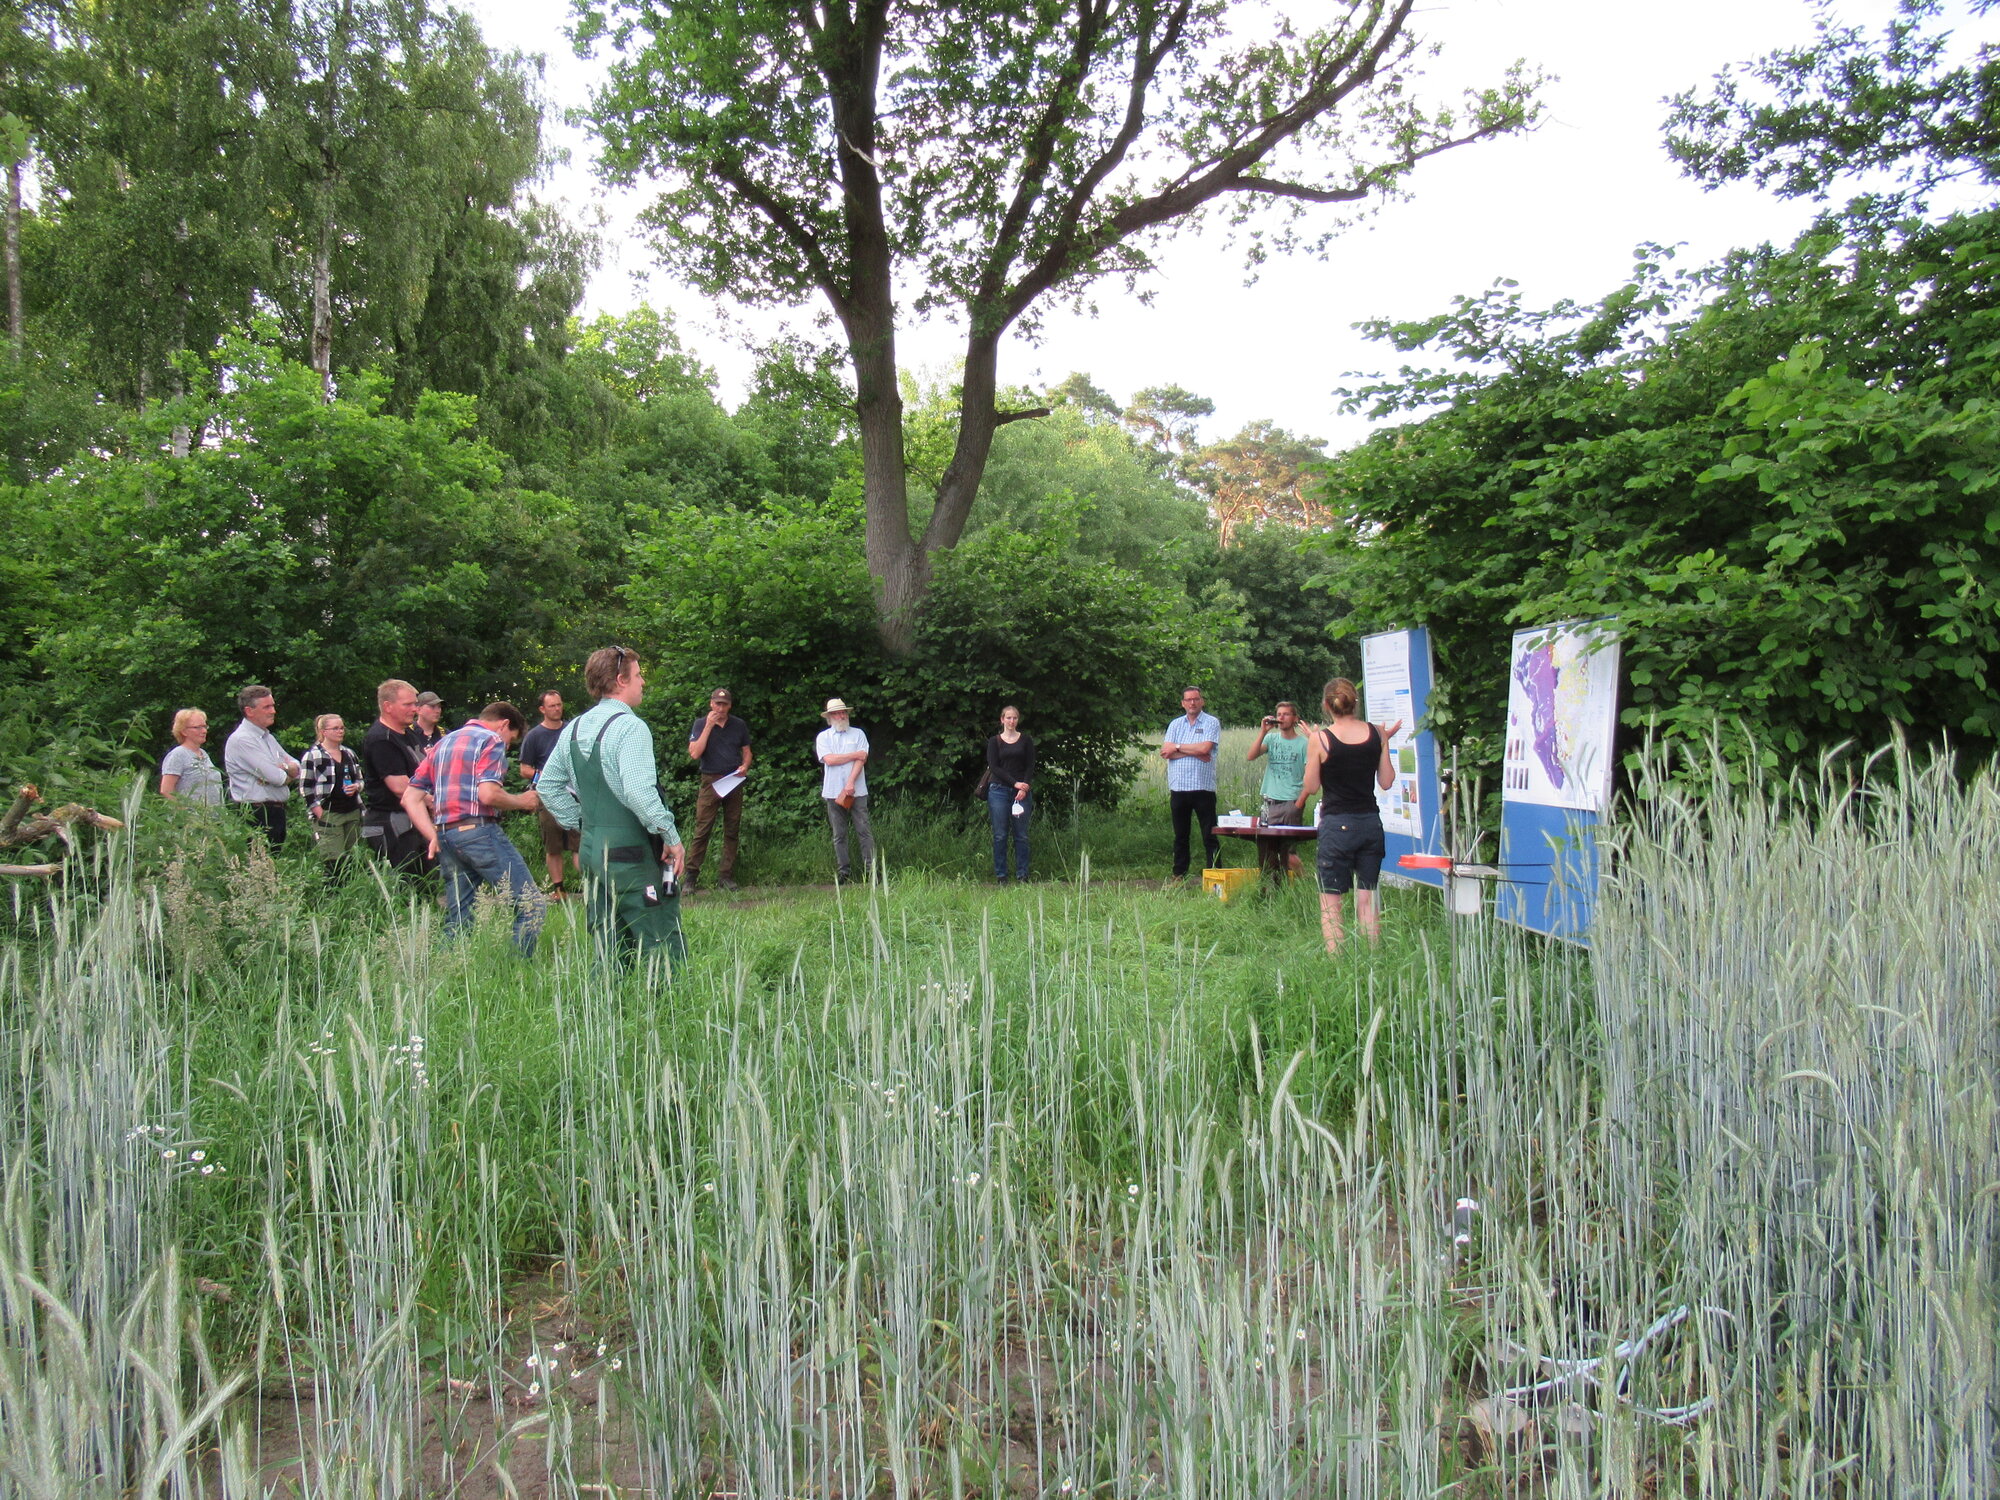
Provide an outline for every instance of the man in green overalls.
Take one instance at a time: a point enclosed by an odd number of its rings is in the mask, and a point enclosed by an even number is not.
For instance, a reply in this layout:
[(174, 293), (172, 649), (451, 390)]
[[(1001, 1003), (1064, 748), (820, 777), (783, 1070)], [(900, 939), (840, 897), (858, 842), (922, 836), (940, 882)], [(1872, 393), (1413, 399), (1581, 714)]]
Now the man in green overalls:
[(579, 865), (584, 879), (588, 927), (600, 953), (624, 963), (663, 954), (672, 965), (686, 959), (686, 945), (680, 928), (678, 884), (686, 855), (674, 819), (660, 797), (651, 729), (633, 711), (643, 696), (644, 680), (636, 653), (616, 645), (594, 651), (585, 666), (586, 687), (599, 701), (565, 728), (536, 781), (542, 805), (566, 829), (580, 829)]

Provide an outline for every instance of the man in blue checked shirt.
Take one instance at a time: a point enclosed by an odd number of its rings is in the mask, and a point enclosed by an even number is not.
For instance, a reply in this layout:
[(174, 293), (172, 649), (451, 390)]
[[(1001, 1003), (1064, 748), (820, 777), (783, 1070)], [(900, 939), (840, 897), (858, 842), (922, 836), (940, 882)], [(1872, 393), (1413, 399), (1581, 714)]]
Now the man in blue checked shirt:
[(1188, 687), (1182, 695), (1183, 716), (1172, 721), (1167, 728), (1160, 754), (1165, 761), (1174, 833), (1173, 878), (1183, 881), (1190, 871), (1190, 820), (1198, 820), (1208, 866), (1217, 865), (1221, 847), (1214, 831), (1217, 813), (1216, 755), (1221, 733), (1218, 719), (1204, 712), (1204, 697), (1197, 688)]

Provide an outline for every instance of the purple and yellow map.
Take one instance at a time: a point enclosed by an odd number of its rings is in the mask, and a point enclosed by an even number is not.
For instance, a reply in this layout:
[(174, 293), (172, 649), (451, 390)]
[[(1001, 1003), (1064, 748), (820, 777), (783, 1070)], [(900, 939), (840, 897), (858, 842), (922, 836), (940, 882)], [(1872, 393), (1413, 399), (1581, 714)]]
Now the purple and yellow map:
[(1506, 745), (1503, 760), (1503, 796), (1508, 800), (1595, 811), (1602, 809), (1609, 790), (1619, 656), (1617, 641), (1604, 621), (1517, 631), (1513, 644)]

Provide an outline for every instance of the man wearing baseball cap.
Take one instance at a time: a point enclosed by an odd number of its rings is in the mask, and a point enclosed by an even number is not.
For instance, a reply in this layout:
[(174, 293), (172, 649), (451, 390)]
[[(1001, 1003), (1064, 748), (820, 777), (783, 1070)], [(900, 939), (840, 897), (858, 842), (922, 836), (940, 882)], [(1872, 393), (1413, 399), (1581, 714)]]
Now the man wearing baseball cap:
[(411, 745), (421, 759), (445, 737), (440, 725), (443, 714), (442, 699), (433, 690), (419, 693), (416, 699), (416, 714), (408, 734)]
[(848, 833), (850, 821), (859, 839), (864, 872), (874, 867), (876, 852), (867, 809), (867, 788), (864, 768), (868, 758), (869, 742), (864, 732), (849, 725), (849, 708), (840, 698), (829, 699), (822, 714), (829, 726), (816, 736), (815, 755), (824, 768), (822, 794), (832, 830), (838, 880), (844, 884), (852, 878)]

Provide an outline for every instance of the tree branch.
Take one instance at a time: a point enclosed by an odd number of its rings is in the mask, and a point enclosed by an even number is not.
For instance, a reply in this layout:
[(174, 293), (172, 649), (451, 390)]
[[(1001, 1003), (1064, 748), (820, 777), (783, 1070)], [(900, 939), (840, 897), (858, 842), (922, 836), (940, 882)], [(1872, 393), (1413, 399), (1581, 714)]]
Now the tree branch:
[(1331, 203), (1355, 201), (1366, 197), (1370, 189), (1364, 186), (1335, 189), (1323, 189), (1265, 178), (1242, 176), (1222, 186), (1222, 192), (1251, 192), (1318, 203)]
[(1084, 173), (1058, 215), (1056, 231), (1047, 250), (1009, 296), (1003, 309), (1002, 327), (1013, 321), (1035, 298), (1057, 282), (1078, 257), (1074, 254), (1076, 229), (1087, 206), (1103, 182), (1124, 159), (1145, 126), (1147, 94), (1159, 67), (1178, 43), (1190, 12), (1192, 0), (1179, 0), (1170, 13), (1157, 45), (1148, 47), (1144, 31), (1135, 39), (1133, 75), (1128, 91), (1125, 113), (1118, 134)]
[[(1224, 192), (1254, 189), (1238, 186), (1274, 149), (1373, 79), (1412, 11), (1415, 0), (1396, 0), (1392, 7), (1378, 3), (1370, 20), (1338, 54), (1320, 65), (1297, 98), (1208, 164), (1195, 164), (1164, 189), (1127, 206), (1088, 238), (1080, 242), (1075, 231), (1089, 200), (1143, 126), (1145, 92), (1166, 53), (1176, 42), (1187, 7), (1178, 8), (1158, 50), (1138, 49), (1124, 130), (1073, 191), (1056, 237), (1034, 268), (1023, 277), (1006, 301), (1008, 322), (1073, 269), (1139, 231), (1187, 214)], [(1317, 201), (1351, 201), (1364, 191), (1328, 190), (1344, 196)], [(1283, 196), (1303, 197), (1314, 189), (1298, 189)], [(1429, 152), (1410, 154), (1411, 161)]]
[(998, 298), (1004, 287), (1004, 279), (1019, 247), (1021, 234), (1035, 202), (1039, 199), (1054, 159), (1056, 138), (1078, 103), (1080, 90), (1108, 14), (1106, 5), (1086, 0), (1079, 12), (1071, 54), (1054, 82), (1049, 103), (1034, 124), (1022, 155), (1021, 175), (1013, 198), (1000, 224), (980, 284), (978, 299), (983, 305)]
[(846, 294), (839, 284), (819, 238), (797, 213), (773, 192), (753, 180), (737, 161), (713, 163), (710, 169), (763, 215), (794, 247), (805, 260), (815, 283), (834, 306), (836, 313), (842, 313), (848, 304)]
[(1018, 410), (1000, 410), (995, 413), (995, 427), (1022, 420), (1043, 418), (1051, 415), (1052, 408), (1045, 406)]

